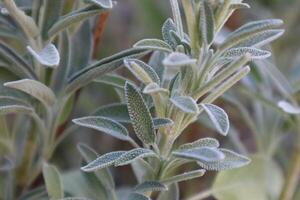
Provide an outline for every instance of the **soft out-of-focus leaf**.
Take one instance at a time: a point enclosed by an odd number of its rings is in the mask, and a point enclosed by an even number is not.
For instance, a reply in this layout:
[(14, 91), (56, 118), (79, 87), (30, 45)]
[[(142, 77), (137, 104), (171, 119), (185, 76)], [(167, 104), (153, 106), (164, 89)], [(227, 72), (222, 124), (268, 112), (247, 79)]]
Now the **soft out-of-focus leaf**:
[(197, 104), (195, 100), (188, 96), (177, 96), (179, 97), (174, 97), (169, 100), (178, 108), (184, 112), (193, 114), (197, 114), (199, 111)]
[(160, 84), (160, 80), (154, 69), (145, 63), (139, 60), (135, 59), (125, 59), (124, 62), (125, 66), (134, 74), (136, 78), (146, 85), (154, 82), (158, 84)]
[(250, 162), (249, 158), (246, 157), (238, 154), (229, 150), (223, 149), (219, 149), (225, 156), (225, 158), (217, 161), (210, 162), (206, 162), (204, 161), (198, 162), (198, 165), (207, 170), (211, 170), (220, 171), (232, 169), (241, 167), (246, 165)]
[(94, 82), (101, 83), (120, 89), (122, 89), (123, 90), (125, 86), (126, 81), (128, 81), (128, 80), (121, 76), (113, 74), (107, 74), (100, 78), (94, 80), (96, 81)]
[(40, 199), (44, 199), (48, 198), (47, 191), (46, 193), (46, 188), (43, 186), (39, 187), (38, 187), (27, 192), (17, 199), (20, 200), (25, 200)]
[(191, 159), (196, 161), (203, 162), (201, 161), (208, 162), (215, 162), (221, 160), (222, 160), (226, 157), (225, 156), (221, 151), (216, 148), (206, 147), (202, 147), (198, 148), (188, 149), (178, 150), (171, 153), (176, 157), (187, 159)]
[(279, 107), (284, 111), (290, 114), (300, 114), (300, 107), (293, 105), (290, 103), (286, 101), (279, 101), (278, 103), (278, 107)]
[(196, 59), (193, 59), (182, 53), (175, 52), (170, 54), (163, 60), (163, 64), (168, 67), (179, 67), (189, 65), (195, 64), (196, 63)]
[(89, 172), (94, 171), (108, 167), (114, 165), (115, 161), (119, 159), (124, 153), (127, 153), (124, 151), (114, 151), (116, 152), (111, 152), (103, 155), (99, 157), (93, 161), (89, 163), (85, 166), (80, 169), (84, 171), (86, 172)]
[(121, 140), (122, 140), (126, 141), (130, 139), (129, 136), (127, 129), (124, 126), (117, 122), (111, 119), (105, 117), (93, 116), (88, 116), (90, 117), (86, 117), (75, 119), (73, 121), (74, 123), (81, 126), (91, 128), (96, 130), (101, 131), (110, 135)]
[(139, 159), (147, 157), (155, 157), (157, 156), (152, 150), (140, 148), (136, 148), (136, 149), (131, 150), (127, 152), (126, 152), (119, 157), (115, 162), (115, 166), (122, 166), (127, 165), (131, 163), (137, 159)]
[(154, 117), (153, 122), (155, 128), (159, 128), (164, 127), (171, 126), (175, 123), (170, 119), (166, 118), (155, 118)]
[(14, 81), (5, 83), (4, 86), (18, 90), (30, 95), (42, 102), (43, 104), (48, 105), (50, 106), (54, 104), (56, 100), (56, 98), (52, 90), (48, 87), (42, 83), (34, 80), (28, 79), (21, 79), (23, 80)]
[(244, 55), (248, 54), (251, 58), (252, 59), (263, 59), (267, 58), (271, 56), (271, 53), (268, 51), (266, 51), (254, 48), (248, 47), (242, 47), (238, 48), (233, 48), (226, 51), (223, 55), (226, 59), (236, 59)]
[(242, 200), (254, 199), (257, 200), (274, 199), (278, 199), (281, 189), (283, 185), (283, 176), (278, 165), (274, 161), (269, 158), (266, 158), (256, 155), (251, 157), (252, 161), (249, 165), (238, 169), (220, 172), (217, 176), (215, 181), (213, 185), (212, 191), (214, 191), (214, 195), (217, 199), (222, 200), (231, 200), (235, 199)]
[(145, 192), (160, 191), (164, 191), (168, 190), (167, 186), (157, 181), (146, 181), (138, 185), (134, 188), (134, 191), (143, 193)]
[(200, 11), (200, 28), (202, 39), (207, 45), (211, 44), (212, 41), (213, 43), (214, 35), (214, 15), (211, 7), (208, 1), (206, 0), (205, 0), (201, 2)]
[(59, 173), (55, 166), (49, 165), (45, 163), (43, 166), (43, 175), (46, 186), (47, 191), (50, 198), (51, 199), (60, 199), (64, 197), (64, 193), (62, 181)]
[(125, 58), (137, 58), (141, 57), (147, 53), (144, 49), (129, 49), (109, 57), (103, 59), (81, 70), (75, 74), (69, 79), (67, 88), (66, 89), (66, 93), (72, 92), (88, 84), (94, 80), (94, 79), (107, 73), (113, 71), (121, 66), (122, 66), (124, 57)]
[(149, 65), (154, 69), (159, 77), (159, 78), (161, 81), (161, 83), (164, 79), (165, 68), (162, 62), (164, 59), (166, 55), (166, 53), (158, 51), (155, 51), (152, 55), (149, 61)]
[(112, 119), (113, 120), (124, 123), (129, 123), (131, 122), (130, 117), (128, 111), (127, 105), (125, 104), (119, 103), (121, 104), (116, 103), (115, 104), (111, 104), (100, 107), (91, 115), (96, 116), (100, 116)]
[(162, 179), (162, 183), (169, 185), (169, 184), (183, 182), (181, 181), (186, 181), (200, 177), (204, 175), (206, 171), (202, 169), (198, 170), (197, 170), (186, 172), (185, 173), (170, 177), (163, 180)]
[(138, 193), (131, 193), (128, 198), (127, 200), (152, 200), (150, 198), (142, 194)]
[(127, 103), (129, 114), (131, 120), (136, 134), (141, 141), (146, 144), (154, 144), (155, 140), (154, 126), (150, 112), (143, 98), (135, 86), (127, 82), (125, 88), (126, 101)]
[(0, 160), (0, 172), (12, 171), (10, 170), (14, 169), (15, 165), (14, 161), (10, 159), (11, 158), (4, 156), (3, 158), (1, 155)]
[(180, 146), (179, 146), (178, 150), (192, 149), (196, 148), (207, 147), (214, 148), (218, 148), (220, 144), (219, 143), (216, 139), (212, 138), (202, 138), (200, 139), (195, 141), (191, 143), (187, 143)]
[(204, 109), (213, 123), (216, 127), (219, 133), (225, 136), (228, 134), (229, 126), (229, 121), (228, 116), (224, 110), (217, 106), (212, 104), (201, 104), (201, 105)]
[(161, 192), (157, 199), (158, 200), (179, 200), (180, 196), (179, 191), (179, 187), (177, 183), (175, 183), (168, 186), (168, 191), (165, 191)]
[(43, 65), (51, 67), (55, 67), (59, 65), (60, 60), (60, 56), (58, 51), (54, 45), (52, 44), (48, 44), (40, 51), (38, 51), (34, 50), (31, 46), (27, 46), (28, 51), (30, 52), (37, 61)]
[(100, 8), (104, 8), (109, 9), (113, 7), (113, 5), (112, 0), (85, 0), (86, 2), (94, 4), (100, 7)]
[(100, 13), (102, 9), (100, 9), (96, 6), (92, 5), (94, 6), (89, 6), (72, 12), (64, 16), (53, 25), (50, 29), (48, 33), (49, 36), (53, 36), (60, 31), (61, 31), (71, 26), (72, 25), (89, 18)]
[(33, 108), (22, 101), (9, 97), (3, 97), (5, 98), (0, 98), (0, 113), (1, 115), (5, 114), (14, 113), (30, 113), (34, 112)]
[(165, 42), (161, 40), (157, 39), (144, 39), (134, 44), (134, 48), (140, 48), (152, 50), (168, 52), (169, 53), (173, 51), (171, 46)]

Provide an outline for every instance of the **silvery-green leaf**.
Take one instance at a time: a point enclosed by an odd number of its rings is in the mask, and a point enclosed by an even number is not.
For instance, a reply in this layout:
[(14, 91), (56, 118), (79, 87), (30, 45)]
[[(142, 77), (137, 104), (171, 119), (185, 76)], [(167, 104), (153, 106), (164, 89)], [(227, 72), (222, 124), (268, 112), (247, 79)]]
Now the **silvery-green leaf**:
[(157, 199), (158, 200), (179, 200), (180, 196), (179, 191), (179, 187), (177, 183), (175, 183), (168, 186), (168, 191), (164, 191), (160, 193)]
[(116, 152), (111, 152), (103, 155), (99, 157), (93, 161), (89, 163), (85, 166), (80, 169), (86, 172), (90, 172), (105, 168), (110, 166), (114, 165), (115, 161), (119, 159), (126, 151), (114, 151)]
[(196, 63), (198, 61), (195, 59), (193, 59), (186, 55), (182, 53), (175, 52), (170, 54), (163, 60), (163, 64), (168, 67), (179, 67), (188, 65), (192, 65)]
[(88, 116), (90, 117), (86, 117), (75, 119), (73, 121), (74, 123), (81, 126), (91, 128), (96, 130), (101, 131), (110, 135), (121, 140), (127, 141), (130, 139), (129, 136), (127, 129), (121, 124), (111, 119), (105, 117), (93, 116)]
[(151, 94), (160, 93), (164, 93), (168, 94), (170, 92), (166, 89), (162, 88), (156, 83), (151, 83), (147, 85), (146, 86), (143, 91), (144, 94)]
[(211, 104), (200, 104), (204, 109), (213, 123), (216, 127), (219, 133), (225, 136), (228, 134), (230, 124), (229, 123), (228, 115), (226, 113), (223, 109), (215, 105)]
[(17, 99), (13, 98), (6, 97), (8, 98), (0, 98), (0, 115), (14, 113), (30, 113), (34, 112), (33, 108), (21, 101)]
[(192, 98), (188, 96), (178, 96), (170, 99), (171, 102), (178, 108), (183, 111), (187, 113), (197, 114), (199, 111), (196, 101)]
[(59, 65), (60, 60), (60, 56), (58, 51), (54, 45), (52, 44), (48, 44), (40, 51), (35, 51), (31, 46), (27, 46), (28, 51), (30, 52), (37, 61), (43, 65), (51, 67), (55, 67)]
[(202, 138), (198, 140), (191, 143), (187, 143), (180, 146), (178, 149), (179, 150), (191, 149), (204, 147), (217, 148), (221, 145), (219, 143), (216, 139), (212, 138)]
[(152, 199), (142, 194), (138, 193), (131, 193), (127, 199), (128, 200), (150, 200)]
[(130, 50), (125, 50), (121, 52), (111, 56), (103, 59), (89, 66), (84, 68), (75, 74), (68, 80), (68, 84), (66, 90), (67, 93), (71, 93), (93, 81), (94, 79), (99, 77), (107, 73), (115, 70), (121, 66), (122, 66), (124, 57), (125, 58), (138, 58), (144, 56), (148, 52), (144, 49), (128, 49)]
[(125, 90), (126, 100), (128, 108), (129, 114), (131, 120), (136, 134), (141, 141), (146, 144), (154, 144), (155, 140), (155, 136), (153, 123), (151, 115), (147, 106), (143, 98), (135, 86), (127, 82), (125, 86)]
[(155, 171), (151, 165), (149, 163), (142, 159), (138, 159), (131, 163), (131, 167), (136, 178), (138, 182), (138, 183), (142, 183), (145, 180), (153, 180), (155, 176)]
[(146, 85), (154, 82), (158, 84), (160, 84), (160, 80), (154, 69), (145, 63), (139, 60), (135, 59), (125, 59), (124, 62), (125, 66), (134, 74), (136, 78)]
[(178, 183), (183, 181), (187, 181), (193, 179), (201, 177), (205, 174), (206, 170), (200, 169), (201, 170), (196, 170), (188, 172), (185, 172), (185, 173), (170, 177), (162, 180), (161, 182), (167, 185), (174, 183)]
[(204, 161), (198, 162), (198, 165), (207, 170), (221, 171), (226, 170), (237, 168), (244, 166), (250, 163), (250, 159), (246, 157), (236, 153), (229, 150), (223, 149), (219, 149), (225, 156), (225, 158), (224, 159), (212, 162), (206, 162)]
[(148, 192), (159, 191), (164, 191), (168, 190), (167, 186), (161, 183), (162, 182), (154, 181), (146, 181), (138, 185), (134, 188), (134, 191), (140, 193)]
[(94, 80), (94, 81), (98, 83), (102, 83), (107, 85), (112, 86), (116, 88), (122, 89), (123, 91), (126, 81), (128, 81), (128, 80), (121, 76), (113, 74), (107, 74), (102, 77)]
[[(1, 156), (0, 159), (0, 173), (5, 172), (9, 173), (9, 171), (13, 170), (15, 167), (15, 162), (10, 158), (6, 156)], [(2, 149), (2, 146), (1, 147)]]
[(42, 83), (34, 80), (28, 79), (21, 79), (23, 80), (14, 81), (5, 83), (4, 86), (18, 90), (19, 90), (32, 96), (40, 101), (44, 104), (46, 105), (50, 105), (50, 106), (54, 104), (56, 100), (56, 98), (52, 90), (48, 87)]
[(171, 18), (168, 18), (164, 23), (162, 27), (162, 32), (163, 40), (167, 42), (173, 49), (176, 49), (177, 44), (176, 40), (172, 37), (171, 32), (171, 31), (176, 32), (177, 32), (177, 30), (176, 26)]
[(166, 55), (166, 53), (159, 51), (155, 51), (151, 56), (149, 61), (149, 65), (155, 70), (161, 81), (162, 83), (164, 79), (165, 69), (164, 64), (163, 66), (162, 62)]
[(300, 114), (300, 108), (297, 106), (293, 105), (290, 103), (286, 101), (279, 101), (278, 103), (278, 107), (279, 107), (284, 111), (287, 113), (292, 114)]
[(27, 192), (17, 199), (20, 200), (24, 200), (41, 199), (47, 199), (48, 197), (46, 193), (46, 188), (44, 186), (41, 186), (37, 187)]
[(112, 0), (85, 0), (86, 2), (91, 3), (100, 7), (100, 8), (104, 8), (109, 9), (113, 7), (113, 5)]
[(206, 45), (210, 45), (213, 41), (214, 37), (214, 15), (211, 7), (208, 1), (207, 0), (203, 0), (200, 7), (200, 21), (199, 19), (200, 24), (200, 28), (202, 39), (205, 43)]
[(166, 118), (154, 118), (153, 121), (154, 126), (156, 129), (159, 128), (164, 127), (171, 126), (175, 123), (170, 119)]
[(233, 3), (230, 5), (230, 9), (232, 10), (241, 9), (245, 9), (250, 8), (250, 5), (246, 3)]
[(47, 191), (50, 198), (51, 199), (60, 199), (64, 197), (64, 192), (62, 182), (60, 175), (58, 171), (54, 166), (44, 163), (43, 168), (43, 175), (46, 186)]
[(3, 55), (3, 59), (6, 59), (13, 64), (6, 68), (8, 69), (8, 70), (14, 73), (18, 76), (22, 78), (28, 78), (37, 79), (37, 78), (34, 72), (28, 63), (21, 57), (11, 48), (2, 42), (0, 42), (0, 52), (2, 57)]
[(117, 166), (122, 166), (127, 165), (133, 162), (137, 159), (139, 159), (147, 157), (157, 157), (157, 156), (152, 150), (148, 149), (140, 148), (136, 148), (124, 153), (115, 161), (114, 165)]
[(61, 31), (71, 26), (72, 25), (91, 17), (98, 14), (103, 10), (98, 7), (93, 5), (94, 6), (89, 6), (72, 12), (66, 15), (61, 17), (61, 19), (59, 20), (52, 26), (48, 32), (48, 36), (51, 37), (52, 35), (52, 37), (60, 31)]
[(221, 151), (216, 148), (206, 147), (199, 147), (201, 148), (185, 149), (181, 150), (177, 150), (172, 152), (173, 156), (186, 159), (190, 159), (195, 160), (201, 162), (215, 162), (221, 160), (222, 160), (226, 157), (225, 156)]
[(254, 48), (248, 47), (242, 47), (238, 48), (233, 48), (228, 50), (224, 52), (223, 57), (226, 59), (237, 59), (247, 54), (252, 58), (250, 59), (263, 59), (267, 58), (271, 56), (271, 52)]
[(91, 115), (96, 116), (100, 116), (104, 117), (109, 118), (118, 122), (125, 123), (129, 123), (131, 122), (130, 117), (128, 111), (127, 105), (126, 104), (122, 104), (114, 103), (115, 104), (111, 104), (100, 107)]
[(133, 47), (138, 48), (140, 48), (152, 50), (163, 51), (169, 53), (173, 51), (171, 46), (167, 43), (161, 40), (157, 39), (144, 39), (140, 41), (136, 43), (135, 43)]

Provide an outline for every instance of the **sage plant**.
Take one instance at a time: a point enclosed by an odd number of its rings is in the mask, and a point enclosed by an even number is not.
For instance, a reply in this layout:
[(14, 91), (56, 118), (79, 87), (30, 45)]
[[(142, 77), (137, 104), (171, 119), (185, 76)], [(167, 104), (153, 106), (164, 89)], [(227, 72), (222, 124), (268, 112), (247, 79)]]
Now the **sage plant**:
[[(251, 71), (247, 63), (255, 59), (264, 59), (270, 56), (270, 52), (261, 48), (281, 36), (284, 32), (280, 27), (283, 21), (276, 19), (269, 19), (247, 23), (225, 37), (223, 41), (216, 40), (221, 30), (228, 19), (236, 9), (249, 8), (249, 5), (239, 1), (181, 0), (183, 7), (187, 28), (187, 33), (183, 27), (182, 16), (177, 0), (170, 0), (173, 16), (165, 22), (162, 28), (162, 39), (145, 39), (138, 42), (133, 46), (133, 50), (138, 51), (147, 50), (153, 52), (148, 64), (139, 58), (126, 57), (123, 61), (124, 65), (135, 77), (136, 81), (120, 77), (115, 74), (106, 75), (99, 81), (109, 83), (116, 88), (124, 88), (124, 102), (101, 107), (89, 116), (73, 119), (74, 123), (81, 126), (98, 130), (131, 144), (134, 149), (127, 151), (121, 150), (111, 152), (98, 156), (92, 149), (85, 145), (79, 145), (79, 149), (87, 164), (80, 168), (85, 172), (94, 172), (104, 186), (111, 184), (111, 177), (108, 167), (113, 166), (117, 167), (131, 164), (139, 184), (132, 190), (128, 197), (121, 196), (120, 199), (150, 199), (156, 197), (160, 200), (180, 199), (178, 183), (203, 176), (207, 170), (219, 171), (237, 168), (248, 164), (250, 160), (244, 156), (227, 149), (220, 148), (219, 142), (212, 138), (201, 138), (193, 142), (184, 144), (176, 144), (177, 140), (188, 126), (197, 120), (199, 115), (206, 113), (220, 134), (227, 136), (229, 128), (229, 121), (225, 110), (212, 103)], [(189, 163), (195, 163), (198, 168), (194, 167), (184, 173), (179, 173), (179, 168)], [(111, 188), (109, 199), (116, 199), (114, 192)], [(76, 88), (77, 84), (70, 88)], [(131, 125), (133, 129), (128, 129)]]

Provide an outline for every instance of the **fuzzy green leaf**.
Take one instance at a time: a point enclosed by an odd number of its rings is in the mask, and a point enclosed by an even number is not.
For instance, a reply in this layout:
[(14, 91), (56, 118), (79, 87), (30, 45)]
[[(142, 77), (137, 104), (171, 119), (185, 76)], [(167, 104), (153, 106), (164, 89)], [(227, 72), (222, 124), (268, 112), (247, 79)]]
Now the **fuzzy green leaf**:
[(123, 90), (125, 85), (126, 81), (129, 81), (128, 80), (121, 76), (113, 74), (107, 74), (102, 77), (94, 80), (94, 82), (101, 83)]
[(250, 161), (248, 158), (238, 154), (229, 150), (223, 149), (219, 149), (225, 156), (225, 158), (224, 159), (212, 162), (203, 162), (205, 161), (198, 162), (198, 165), (207, 170), (221, 171), (226, 170), (237, 168), (247, 165)]
[(168, 191), (161, 192), (158, 197), (157, 200), (179, 200), (180, 196), (179, 187), (177, 183), (175, 183), (168, 186)]
[(173, 51), (171, 46), (167, 43), (161, 40), (157, 39), (144, 39), (140, 41), (136, 43), (135, 43), (133, 47), (136, 48), (140, 48), (152, 50), (163, 51), (169, 53)]
[(155, 70), (161, 81), (162, 82), (163, 82), (165, 73), (165, 68), (163, 64), (162, 63), (162, 62), (164, 59), (166, 55), (166, 53), (159, 51), (154, 52), (151, 56), (149, 61), (149, 65)]
[(163, 40), (167, 42), (173, 49), (176, 49), (177, 44), (176, 40), (172, 37), (171, 31), (175, 32), (176, 34), (177, 30), (176, 26), (171, 18), (168, 18), (165, 22), (162, 27), (162, 32)]
[(178, 150), (171, 153), (176, 157), (195, 160), (200, 162), (204, 161), (205, 162), (215, 162), (224, 159), (224, 154), (216, 148), (206, 147), (199, 147), (201, 148), (196, 148), (190, 149)]
[(196, 170), (188, 172), (185, 172), (185, 173), (170, 177), (163, 180), (161, 182), (167, 185), (174, 183), (178, 183), (183, 181), (187, 181), (193, 179), (201, 177), (205, 174), (206, 170), (200, 169), (201, 170)]
[(164, 127), (171, 126), (175, 123), (170, 119), (166, 118), (154, 118), (153, 121), (154, 126), (156, 129), (159, 128)]
[(131, 193), (128, 198), (127, 200), (150, 200), (152, 199), (148, 197), (143, 195), (144, 194), (135, 193)]
[(111, 9), (113, 6), (112, 0), (85, 0), (86, 2), (91, 3), (100, 7), (101, 8)]
[(193, 114), (197, 114), (199, 111), (196, 101), (192, 98), (188, 96), (178, 96), (170, 99), (171, 102), (178, 108), (184, 112)]
[(203, 0), (200, 7), (200, 18), (199, 23), (200, 21), (200, 27), (202, 39), (205, 43), (206, 45), (210, 45), (213, 41), (214, 37), (214, 17), (212, 9), (208, 1), (207, 0)]
[(40, 51), (35, 51), (32, 47), (28, 46), (27, 47), (28, 50), (37, 61), (43, 65), (51, 67), (56, 67), (59, 65), (60, 59), (59, 53), (55, 46), (53, 44), (49, 44), (45, 46), (45, 48)]
[(287, 113), (292, 114), (300, 114), (300, 107), (298, 106), (293, 105), (290, 103), (286, 101), (279, 101), (278, 103), (278, 107), (282, 108), (281, 109)]
[(37, 99), (45, 105), (47, 106), (51, 106), (55, 103), (56, 99), (56, 98), (52, 90), (48, 87), (42, 83), (34, 80), (28, 79), (21, 79), (23, 80), (14, 81), (5, 83), (4, 86), (18, 90), (30, 95), (35, 98)]
[(135, 59), (125, 59), (124, 62), (125, 66), (134, 74), (136, 78), (146, 85), (154, 82), (158, 84), (160, 84), (160, 80), (154, 69), (145, 63), (139, 60)]
[(114, 103), (116, 104), (111, 104), (103, 106), (97, 109), (92, 115), (95, 116), (100, 116), (104, 117), (109, 118), (118, 122), (126, 123), (130, 123), (131, 122), (130, 117), (128, 111), (127, 105), (126, 104), (122, 104)]
[(219, 143), (216, 139), (212, 138), (202, 138), (198, 140), (191, 143), (187, 143), (180, 146), (178, 149), (179, 150), (191, 149), (204, 147), (217, 148), (221, 145)]
[(126, 100), (130, 117), (131, 120), (136, 134), (141, 141), (146, 144), (154, 144), (155, 142), (155, 138), (154, 127), (151, 115), (143, 98), (135, 86), (127, 82), (125, 86), (125, 90)]
[(137, 159), (145, 158), (146, 157), (154, 157), (158, 156), (151, 150), (142, 148), (138, 148), (131, 150), (123, 154), (115, 161), (114, 165), (117, 166), (122, 166), (127, 165), (133, 162)]
[(86, 127), (101, 131), (110, 135), (121, 140), (127, 141), (130, 139), (129, 136), (127, 129), (124, 126), (117, 122), (111, 119), (104, 117), (94, 116), (88, 116), (90, 117), (86, 117), (75, 119), (73, 121), (75, 124)]
[(134, 188), (134, 191), (140, 193), (149, 192), (160, 191), (164, 191), (168, 190), (167, 186), (157, 181), (146, 181), (138, 185)]
[(153, 94), (160, 93), (164, 93), (168, 94), (170, 92), (166, 89), (162, 88), (156, 83), (151, 83), (149, 84), (144, 88), (143, 93), (146, 94)]
[(111, 152), (103, 155), (99, 157), (93, 161), (89, 163), (85, 166), (80, 169), (86, 172), (90, 172), (105, 168), (110, 166), (114, 165), (115, 161), (119, 159), (126, 151), (114, 151), (116, 152)]
[(229, 128), (229, 121), (228, 116), (225, 111), (221, 108), (215, 105), (211, 104), (199, 104), (202, 106), (217, 129), (219, 133), (225, 136), (228, 134)]
[(25, 103), (17, 99), (8, 97), (3, 97), (5, 98), (0, 98), (0, 115), (14, 113), (30, 113), (34, 112), (33, 108)]
[(50, 198), (51, 199), (55, 200), (56, 199), (60, 199), (64, 197), (64, 192), (61, 178), (59, 173), (55, 166), (49, 165), (45, 163), (43, 166), (43, 175), (46, 186), (47, 191)]
[(197, 60), (195, 59), (193, 59), (182, 53), (175, 52), (170, 54), (163, 60), (163, 64), (168, 67), (178, 67), (190, 65), (196, 64)]
[(249, 55), (251, 59), (263, 59), (267, 58), (271, 56), (271, 52), (258, 49), (249, 47), (242, 47), (238, 48), (233, 48), (226, 51), (223, 55), (224, 58), (227, 59), (232, 59), (234, 60), (239, 58), (247, 54)]

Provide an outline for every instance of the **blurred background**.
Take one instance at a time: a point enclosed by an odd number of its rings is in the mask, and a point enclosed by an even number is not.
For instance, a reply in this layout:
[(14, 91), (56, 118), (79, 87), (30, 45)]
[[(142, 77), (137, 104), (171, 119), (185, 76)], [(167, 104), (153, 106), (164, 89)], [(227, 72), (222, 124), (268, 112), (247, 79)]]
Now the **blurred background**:
[[(287, 117), (273, 110), (271, 104), (283, 98), (281, 94), (283, 86), (276, 85), (271, 77), (267, 76), (268, 72), (255, 68), (250, 76), (239, 85), (232, 89), (227, 97), (216, 102), (228, 112), (232, 127), (228, 137), (221, 137), (213, 130), (204, 125), (202, 120), (188, 128), (177, 143), (181, 143), (203, 137), (215, 137), (219, 139), (223, 147), (234, 149), (242, 153), (248, 153), (252, 154), (272, 150), (272, 156), (276, 157), (276, 167), (286, 169), (286, 158), (293, 145), (293, 131), (285, 123)], [(104, 57), (130, 47), (141, 38), (161, 38), (161, 26), (166, 19), (171, 16), (168, 0), (118, 0), (115, 7), (108, 15), (107, 25), (99, 45), (94, 51), (94, 60), (98, 60)], [(231, 17), (226, 26), (230, 32), (246, 22), (256, 19), (279, 18), (284, 19), (286, 32), (284, 36), (275, 42), (272, 47), (274, 56), (267, 62), (281, 71), (273, 71), (271, 75), (285, 76), (284, 81), (288, 81), (296, 93), (300, 88), (300, 42), (299, 38), (300, 32), (300, 0), (251, 0), (245, 2), (249, 3), (252, 9), (238, 11)], [(98, 132), (89, 129), (79, 128), (64, 141), (57, 150), (53, 159), (60, 169), (66, 171), (80, 168), (79, 154), (75, 146), (80, 142), (88, 144), (102, 154), (113, 150), (130, 149), (126, 144)], [(72, 119), (87, 115), (102, 105), (119, 101), (118, 93), (106, 85), (99, 83), (94, 83), (82, 91), (72, 115)], [(192, 194), (209, 188), (214, 180), (216, 174), (209, 172), (203, 178), (186, 183), (182, 183), (182, 199)], [(131, 185), (136, 183), (130, 167), (113, 169), (118, 186)], [(229, 98), (237, 96), (240, 102), (234, 102)], [(262, 68), (265, 63), (252, 63)], [(127, 71), (121, 70), (122, 75), (130, 75)], [(276, 147), (271, 147), (276, 144), (280, 144), (280, 148)], [(95, 28), (99, 19), (94, 20)], [(283, 176), (280, 171), (279, 177)], [(256, 102), (261, 99), (261, 103)]]

